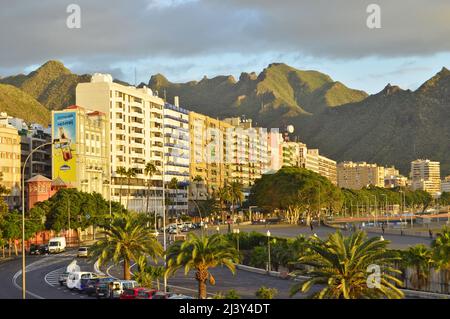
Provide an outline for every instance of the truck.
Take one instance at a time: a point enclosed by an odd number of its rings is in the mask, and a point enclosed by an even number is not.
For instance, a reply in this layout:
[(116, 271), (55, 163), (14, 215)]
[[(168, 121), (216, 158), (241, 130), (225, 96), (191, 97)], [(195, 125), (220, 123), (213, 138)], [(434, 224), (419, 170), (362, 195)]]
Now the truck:
[(66, 241), (65, 237), (54, 237), (49, 240), (49, 244), (48, 245), (49, 249), (49, 253), (57, 253), (64, 252), (66, 247)]

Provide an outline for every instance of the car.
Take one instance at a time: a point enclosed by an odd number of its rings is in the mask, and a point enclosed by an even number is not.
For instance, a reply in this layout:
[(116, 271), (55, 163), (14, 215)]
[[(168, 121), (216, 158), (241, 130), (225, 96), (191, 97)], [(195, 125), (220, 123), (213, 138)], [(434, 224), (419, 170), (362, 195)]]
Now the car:
[(138, 283), (136, 281), (132, 280), (116, 280), (111, 282), (110, 282), (108, 286), (109, 290), (108, 291), (108, 297), (111, 299), (115, 299), (120, 298), (121, 295), (125, 289), (129, 289), (133, 288), (138, 287)]
[(116, 281), (116, 279), (111, 277), (107, 277), (105, 278), (99, 278), (96, 280), (95, 289), (95, 294), (97, 299), (99, 299), (103, 297), (110, 297), (110, 291), (109, 287), (110, 283)]
[(69, 277), (69, 272), (66, 271), (64, 272), (63, 273), (59, 275), (58, 280), (58, 281), (60, 285), (61, 286), (65, 285), (67, 281), (68, 275)]
[(169, 229), (169, 234), (178, 234), (178, 229), (176, 228), (173, 228)]
[(35, 244), (31, 244), (30, 246), (29, 253), (31, 255), (38, 255), (40, 254), (39, 250), (39, 246)]
[(79, 289), (81, 293), (83, 293), (87, 292), (86, 290), (89, 286), (89, 281), (98, 278), (98, 275), (94, 273), (93, 272), (90, 276), (88, 275), (83, 275), (80, 281), (80, 289)]
[(159, 292), (155, 289), (143, 289), (138, 292), (138, 294), (135, 299), (152, 299), (153, 295), (157, 292)]
[(85, 285), (83, 291), (85, 293), (89, 296), (96, 295), (97, 293), (97, 287), (102, 284), (107, 284), (110, 282), (114, 281), (115, 279), (111, 277), (99, 277), (97, 278), (89, 279)]
[(40, 245), (39, 248), (39, 253), (42, 255), (48, 255), (50, 253), (48, 244), (43, 244), (45, 245)]
[(81, 291), (82, 290), (81, 285), (81, 280), (84, 279), (91, 279), (96, 275), (91, 272), (73, 272), (68, 275), (66, 283), (67, 287), (68, 288), (72, 290), (77, 290)]
[(135, 287), (137, 288), (124, 289), (124, 290), (120, 296), (120, 299), (136, 299), (140, 291), (143, 291), (148, 289), (144, 287)]
[(78, 249), (77, 256), (78, 257), (83, 257), (87, 258), (88, 256), (88, 248), (86, 247), (81, 247)]
[(191, 230), (189, 226), (186, 225), (182, 227), (184, 228), (181, 229), (182, 232), (189, 232)]

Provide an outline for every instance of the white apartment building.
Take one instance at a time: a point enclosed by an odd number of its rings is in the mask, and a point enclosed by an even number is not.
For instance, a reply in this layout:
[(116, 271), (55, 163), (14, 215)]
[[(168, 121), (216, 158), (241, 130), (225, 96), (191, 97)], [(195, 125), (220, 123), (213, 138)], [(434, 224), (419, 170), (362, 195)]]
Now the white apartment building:
[(412, 184), (411, 186), (413, 190), (423, 190), (428, 192), (433, 195), (435, 195), (441, 191), (440, 168), (440, 162), (435, 161), (431, 161), (427, 159), (419, 159), (411, 162), (411, 169), (410, 176)]
[[(158, 172), (151, 177), (151, 193), (152, 201), (149, 210), (162, 213), (162, 178), (164, 150), (163, 125), (164, 101), (158, 97), (147, 87), (137, 88), (133, 86), (126, 86), (113, 82), (111, 75), (95, 73), (92, 77), (91, 82), (78, 84), (76, 90), (76, 104), (106, 113), (109, 120), (108, 132), (110, 139), (109, 157), (111, 162), (112, 182), (112, 198), (116, 201), (120, 200), (124, 206), (131, 210), (145, 212), (147, 205), (147, 187), (149, 180), (144, 171), (146, 163), (151, 162), (157, 167)], [(117, 172), (120, 166), (128, 170), (132, 169), (136, 170), (136, 176), (130, 179), (130, 186), (128, 180), (125, 176), (120, 176)], [(128, 199), (128, 186), (130, 190), (130, 196)]]
[(177, 96), (173, 105), (166, 103), (164, 109), (164, 151), (165, 155), (164, 172), (165, 170), (164, 181), (167, 186), (172, 180), (176, 180), (177, 184), (175, 189), (167, 189), (166, 195), (169, 199), (168, 212), (173, 216), (177, 216), (188, 212), (188, 191), (190, 171), (189, 172), (190, 158), (190, 144), (189, 121), (189, 112), (178, 105), (178, 98)]

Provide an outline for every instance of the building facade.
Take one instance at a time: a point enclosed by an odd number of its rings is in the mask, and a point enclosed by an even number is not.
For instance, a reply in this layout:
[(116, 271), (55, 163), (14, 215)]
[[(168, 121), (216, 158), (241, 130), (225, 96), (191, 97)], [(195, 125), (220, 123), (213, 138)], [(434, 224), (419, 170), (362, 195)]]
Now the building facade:
[(327, 178), (332, 184), (337, 185), (337, 166), (336, 161), (333, 160), (319, 154), (318, 158), (319, 166), (319, 174)]
[(384, 176), (385, 178), (384, 168), (375, 164), (369, 164), (365, 162), (342, 162), (337, 165), (337, 175), (338, 185), (340, 188), (344, 188), (353, 189), (357, 190), (367, 186), (371, 185), (379, 187), (384, 187)]
[(419, 159), (411, 162), (411, 170), (410, 174), (411, 182), (411, 186), (412, 190), (422, 190), (426, 191), (435, 196), (441, 191), (440, 166), (440, 162), (428, 160), (429, 159)]
[[(190, 142), (189, 119), (189, 112), (178, 105), (178, 97), (173, 105), (166, 103), (164, 107), (164, 151), (165, 157), (164, 168), (165, 172), (164, 177), (164, 181), (166, 185), (175, 186), (175, 189), (171, 188), (166, 191), (169, 199), (169, 211), (174, 217), (188, 212), (188, 192), (190, 172), (189, 170), (190, 160)], [(176, 183), (171, 183), (171, 181), (176, 181)]]
[(441, 192), (449, 192), (450, 194), (450, 176), (448, 176), (444, 178), (441, 182)]
[(20, 137), (17, 129), (8, 123), (8, 117), (6, 113), (1, 113), (0, 116), (0, 185), (4, 186), (9, 192), (8, 196), (5, 197), (7, 203), (10, 209), (15, 208), (19, 208), (21, 204), (20, 202), (21, 194), (21, 152)]
[[(101, 74), (93, 74), (91, 82), (78, 84), (76, 91), (76, 104), (82, 106), (105, 113), (109, 123), (107, 134), (109, 138), (109, 161), (111, 166), (112, 180), (112, 196), (113, 200), (122, 202), (128, 209), (143, 212), (147, 210), (147, 200), (151, 200), (150, 210), (162, 214), (163, 205), (162, 200), (163, 185), (162, 174), (163, 170), (164, 148), (163, 126), (164, 122), (164, 100), (155, 95), (148, 87), (139, 88), (113, 83), (111, 75)], [(137, 173), (133, 178), (128, 179), (118, 174), (119, 167), (128, 170), (133, 170)], [(147, 163), (152, 163), (157, 169), (157, 173), (150, 178), (145, 174), (145, 167)], [(149, 195), (147, 185), (151, 183)], [(128, 197), (128, 187), (131, 191)]]
[(57, 143), (53, 145), (52, 154), (52, 180), (61, 179), (68, 187), (75, 188), (81, 191), (90, 193), (95, 192), (101, 194), (105, 199), (110, 199), (110, 173), (109, 148), (110, 146), (109, 137), (107, 133), (108, 123), (105, 113), (97, 111), (89, 111), (82, 107), (74, 105), (60, 111), (52, 111), (52, 139)]

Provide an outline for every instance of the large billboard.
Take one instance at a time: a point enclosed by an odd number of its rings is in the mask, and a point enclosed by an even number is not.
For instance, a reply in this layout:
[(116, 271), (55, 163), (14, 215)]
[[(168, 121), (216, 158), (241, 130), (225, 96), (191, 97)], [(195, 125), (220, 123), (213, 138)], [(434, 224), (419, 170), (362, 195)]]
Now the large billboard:
[(53, 138), (54, 142), (53, 149), (53, 180), (59, 177), (67, 184), (75, 184), (77, 179), (76, 172), (76, 112), (65, 112), (63, 113), (54, 113), (53, 118)]

